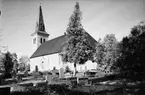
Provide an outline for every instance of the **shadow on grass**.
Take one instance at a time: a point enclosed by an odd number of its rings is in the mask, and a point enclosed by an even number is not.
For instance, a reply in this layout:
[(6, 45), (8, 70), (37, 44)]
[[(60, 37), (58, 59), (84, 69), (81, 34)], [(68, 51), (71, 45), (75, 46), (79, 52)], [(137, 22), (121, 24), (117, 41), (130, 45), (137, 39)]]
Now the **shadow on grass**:
[(34, 91), (36, 92), (13, 92), (9, 95), (42, 95), (44, 94)]
[(145, 82), (141, 82), (140, 84), (134, 85), (128, 85), (127, 88), (127, 93), (131, 94), (132, 95), (145, 95)]

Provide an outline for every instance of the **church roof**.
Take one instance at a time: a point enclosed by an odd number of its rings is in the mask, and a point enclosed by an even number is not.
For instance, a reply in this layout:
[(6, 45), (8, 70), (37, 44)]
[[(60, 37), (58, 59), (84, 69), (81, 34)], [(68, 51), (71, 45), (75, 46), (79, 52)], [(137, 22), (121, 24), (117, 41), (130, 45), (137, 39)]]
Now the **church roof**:
[[(60, 36), (56, 38), (53, 39), (41, 44), (38, 48), (32, 55), (30, 58), (32, 58), (48, 55), (58, 53), (60, 53), (65, 45), (65, 43), (67, 40), (67, 39), (66, 35), (61, 35), (63, 36)], [(86, 32), (88, 36), (88, 38), (90, 42), (90, 43), (94, 48), (97, 42), (91, 35)]]
[(41, 44), (31, 57), (32, 58), (41, 56), (48, 55), (56, 53), (59, 53), (62, 49), (64, 46), (64, 44), (66, 40), (66, 36), (65, 35), (61, 35), (63, 36), (60, 36), (51, 40), (47, 41), (46, 42)]

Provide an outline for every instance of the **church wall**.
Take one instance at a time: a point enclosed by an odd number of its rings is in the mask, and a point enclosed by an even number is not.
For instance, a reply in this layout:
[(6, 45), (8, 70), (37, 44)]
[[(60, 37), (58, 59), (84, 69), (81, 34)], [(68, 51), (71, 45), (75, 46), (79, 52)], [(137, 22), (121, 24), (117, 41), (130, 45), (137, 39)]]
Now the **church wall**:
[[(97, 63), (92, 63), (91, 61), (87, 61), (85, 64), (81, 65), (77, 64), (76, 68), (77, 68), (78, 71), (84, 71), (92, 69), (96, 69), (97, 67)], [(74, 70), (74, 66), (73, 63), (68, 63), (64, 65), (64, 67), (69, 66), (70, 69), (73, 70)]]
[[(90, 61), (87, 61), (85, 64), (81, 65), (77, 64), (77, 66), (76, 67), (78, 71), (83, 71), (91, 69), (96, 69), (97, 67), (97, 63), (94, 62), (94, 63)], [(60, 66), (64, 67), (64, 70), (66, 66), (70, 66), (68, 67), (72, 70), (74, 70), (74, 66), (73, 63), (66, 63), (62, 62), (61, 57), (59, 55), (60, 59), (60, 63), (63, 64)]]
[(52, 70), (55, 66), (56, 69), (59, 69), (62, 65), (62, 60), (61, 62), (58, 54), (51, 54), (53, 55), (49, 55), (40, 57), (32, 58), (31, 60), (30, 67), (31, 71), (35, 70), (35, 66), (37, 65), (39, 70), (42, 71)]
[[(65, 70), (66, 65), (67, 67), (68, 65), (71, 70), (74, 70), (74, 66), (73, 63), (66, 63), (62, 62), (61, 58), (59, 54), (53, 54), (49, 55), (40, 57), (34, 58), (31, 59), (30, 67), (31, 71), (35, 70), (35, 66), (37, 65), (39, 70), (42, 71), (52, 70), (55, 66), (57, 68), (55, 69), (60, 69), (62, 66)], [(92, 63), (91, 61), (87, 61), (84, 65), (78, 65), (77, 63), (77, 70), (79, 71), (83, 71), (91, 69), (96, 69), (97, 65), (97, 63)]]

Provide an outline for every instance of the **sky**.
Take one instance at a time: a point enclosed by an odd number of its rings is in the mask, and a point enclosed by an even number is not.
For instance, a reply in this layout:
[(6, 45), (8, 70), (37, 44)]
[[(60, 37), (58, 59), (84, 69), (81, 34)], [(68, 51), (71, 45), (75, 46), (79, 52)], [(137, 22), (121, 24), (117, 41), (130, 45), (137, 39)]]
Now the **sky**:
[(119, 42), (124, 36), (127, 36), (130, 32), (131, 28), (135, 25), (137, 25), (140, 21), (145, 20), (145, 0), (4, 0), (0, 1), (0, 9), (2, 13), (0, 17), (0, 31), (1, 35), (0, 46), (6, 46), (8, 47), (8, 51), (17, 53), (18, 56), (26, 55), (31, 56), (33, 52), (32, 47), (32, 39), (31, 34), (36, 31), (35, 30), (36, 22), (38, 18), (38, 10), (41, 2), (44, 20), (46, 31), (49, 35), (50, 33), (49, 39), (50, 39), (63, 35), (66, 30), (69, 20), (70, 17), (73, 12), (76, 2), (79, 2), (81, 11), (82, 11), (82, 24), (84, 28), (94, 39), (98, 40), (98, 38), (102, 38), (107, 34), (109, 34), (114, 33)]

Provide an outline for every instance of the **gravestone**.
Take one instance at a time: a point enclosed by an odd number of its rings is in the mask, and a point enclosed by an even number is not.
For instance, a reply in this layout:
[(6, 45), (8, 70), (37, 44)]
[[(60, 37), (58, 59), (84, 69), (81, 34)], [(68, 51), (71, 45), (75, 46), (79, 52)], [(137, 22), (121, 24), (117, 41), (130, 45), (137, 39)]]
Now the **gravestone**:
[(59, 71), (59, 78), (64, 78), (65, 77), (64, 74), (64, 69), (61, 67)]
[(79, 77), (77, 77), (77, 83), (79, 83)]
[(51, 74), (46, 74), (45, 77), (45, 81), (49, 84), (51, 84), (53, 75)]

